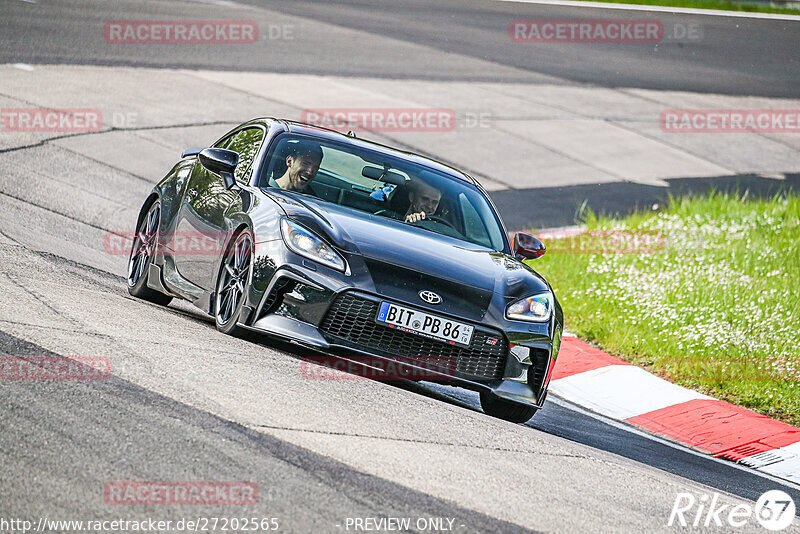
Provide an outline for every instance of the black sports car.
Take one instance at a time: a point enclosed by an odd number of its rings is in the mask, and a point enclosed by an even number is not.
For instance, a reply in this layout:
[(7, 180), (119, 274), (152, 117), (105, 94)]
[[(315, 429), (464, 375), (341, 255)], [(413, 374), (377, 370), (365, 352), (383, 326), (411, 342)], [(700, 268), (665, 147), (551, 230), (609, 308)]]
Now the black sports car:
[(546, 280), (520, 260), (541, 257), (545, 247), (537, 238), (517, 232), (512, 246), (502, 222), (484, 189), (469, 175), (432, 160), (322, 128), (276, 119), (254, 119), (231, 130), (209, 148), (188, 150), (144, 202), (138, 220), (129, 263), (128, 286), (131, 295), (166, 305), (173, 297), (186, 299), (215, 318), (218, 330), (231, 334), (247, 329), (270, 334), (342, 358), (369, 357), (372, 366), (380, 362), (424, 371), (426, 377), (478, 391), (485, 413), (516, 422), (527, 421), (544, 403), (563, 328), (562, 310)]

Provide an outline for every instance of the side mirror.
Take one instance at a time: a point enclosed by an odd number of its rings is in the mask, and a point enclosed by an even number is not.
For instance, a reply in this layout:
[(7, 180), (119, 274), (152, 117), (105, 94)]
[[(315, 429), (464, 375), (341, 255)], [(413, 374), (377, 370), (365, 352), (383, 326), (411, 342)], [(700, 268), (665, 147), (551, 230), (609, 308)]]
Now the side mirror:
[(514, 253), (517, 259), (536, 259), (541, 257), (546, 253), (546, 248), (543, 242), (536, 237), (523, 233), (519, 232), (515, 234), (514, 241)]
[(234, 188), (236, 184), (235, 179), (233, 174), (238, 163), (239, 156), (236, 152), (224, 149), (212, 148), (206, 148), (200, 152), (198, 157), (201, 164), (204, 168), (213, 173), (218, 175), (222, 178), (226, 188), (230, 189)]

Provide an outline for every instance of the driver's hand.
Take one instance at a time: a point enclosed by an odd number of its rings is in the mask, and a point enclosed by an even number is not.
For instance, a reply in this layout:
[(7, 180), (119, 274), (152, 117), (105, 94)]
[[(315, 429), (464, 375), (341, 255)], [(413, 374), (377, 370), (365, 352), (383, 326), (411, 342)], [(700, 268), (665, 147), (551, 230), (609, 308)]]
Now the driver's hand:
[(426, 215), (424, 211), (416, 213), (410, 214), (406, 216), (405, 221), (407, 223), (413, 223), (417, 222), (426, 218)]

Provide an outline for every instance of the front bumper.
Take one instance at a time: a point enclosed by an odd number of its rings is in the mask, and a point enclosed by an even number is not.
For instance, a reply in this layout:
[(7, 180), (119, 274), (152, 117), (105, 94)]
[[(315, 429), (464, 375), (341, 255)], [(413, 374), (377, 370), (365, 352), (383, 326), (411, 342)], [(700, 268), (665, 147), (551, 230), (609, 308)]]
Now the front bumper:
[[(358, 265), (359, 257), (347, 257), (351, 270), (346, 274), (301, 257), (288, 250), (280, 240), (258, 243), (248, 298), (242, 311), (240, 322), (243, 327), (283, 338), (297, 344), (359, 363), (365, 356), (374, 361), (383, 361), (414, 376), (424, 373), (425, 379), (451, 384), (480, 392), (489, 392), (500, 398), (539, 407), (544, 403), (550, 376), (557, 354), (561, 332), (554, 319), (547, 323), (527, 323), (506, 320), (503, 313), (508, 300), (498, 295), (489, 308), (501, 310), (498, 314), (487, 312), (480, 324), (460, 317), (452, 318), (476, 326), (470, 349), (455, 349), (447, 344), (396, 331), (375, 323), (369, 307), (385, 300), (442, 315), (439, 311), (378, 293), (365, 265)], [(342, 299), (359, 303), (357, 314), (340, 316), (359, 328), (333, 328), (343, 323), (331, 318), (340, 311)], [(431, 363), (431, 358), (444, 362), (441, 373)]]

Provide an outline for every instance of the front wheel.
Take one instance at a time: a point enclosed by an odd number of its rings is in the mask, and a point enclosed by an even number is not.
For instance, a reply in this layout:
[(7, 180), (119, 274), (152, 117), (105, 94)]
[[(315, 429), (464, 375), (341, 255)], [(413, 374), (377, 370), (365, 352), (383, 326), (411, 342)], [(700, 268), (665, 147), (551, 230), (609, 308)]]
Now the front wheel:
[(481, 392), (480, 397), (481, 405), (484, 413), (491, 416), (515, 423), (523, 423), (529, 421), (538, 410), (537, 407), (501, 399), (490, 393)]
[(251, 260), (253, 253), (253, 240), (248, 232), (242, 232), (235, 237), (223, 257), (217, 282), (215, 304), (215, 317), (217, 329), (221, 332), (233, 335), (240, 335), (244, 333), (243, 329), (237, 325), (245, 298), (249, 275)]
[(146, 215), (140, 223), (134, 238), (128, 263), (127, 278), (127, 286), (129, 292), (132, 296), (165, 306), (171, 302), (172, 297), (151, 289), (147, 285), (149, 270), (158, 245), (158, 233), (160, 217), (160, 201), (155, 201), (150, 207)]

